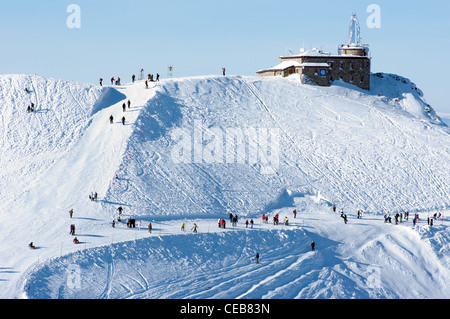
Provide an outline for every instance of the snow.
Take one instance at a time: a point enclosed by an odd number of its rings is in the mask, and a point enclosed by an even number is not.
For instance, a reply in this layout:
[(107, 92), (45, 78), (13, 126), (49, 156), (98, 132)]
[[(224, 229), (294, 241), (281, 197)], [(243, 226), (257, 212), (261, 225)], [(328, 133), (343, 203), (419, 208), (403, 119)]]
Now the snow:
[[(103, 87), (27, 75), (0, 75), (1, 192), (0, 197), (0, 298), (449, 298), (449, 225), (446, 219), (435, 220), (431, 227), (426, 224), (427, 217), (439, 212), (447, 218), (449, 213), (450, 131), (423, 98), (420, 90), (408, 79), (385, 73), (372, 76), (369, 93), (339, 80), (329, 87), (301, 85), (297, 75), (286, 78), (263, 78), (236, 76), (210, 76), (169, 79), (151, 83), (147, 90), (143, 82)], [(410, 219), (397, 225), (383, 222), (383, 214), (410, 211)], [(124, 207), (123, 220), (133, 216), (137, 221), (137, 228), (127, 228), (124, 223), (110, 224), (117, 214), (117, 206)], [(272, 216), (289, 217), (289, 225), (273, 225)], [(330, 208), (334, 204), (350, 218), (347, 224)], [(228, 213), (239, 214), (240, 220), (235, 228), (229, 223)], [(68, 228), (74, 223), (79, 244), (74, 245)], [(29, 114), (24, 109), (33, 100), (38, 110)], [(217, 228), (218, 218), (226, 218), (227, 229)], [(99, 202), (89, 201), (88, 194), (98, 192)], [(270, 153), (261, 150), (261, 141), (269, 142)], [(255, 220), (253, 228), (245, 228), (244, 219)], [(269, 224), (261, 222), (262, 213), (270, 214)], [(413, 227), (412, 215), (420, 214), (420, 222)], [(121, 105), (129, 99), (132, 106), (124, 112)], [(26, 247), (31, 240), (38, 247), (34, 251)], [(363, 219), (355, 218), (358, 209), (364, 210)], [(199, 226), (199, 233), (191, 232), (194, 222)], [(311, 252), (310, 241), (316, 242), (316, 250)], [(255, 262), (256, 251), (261, 255), (259, 264)], [(186, 231), (180, 230), (181, 222), (186, 222)], [(154, 226), (151, 233), (147, 229), (149, 222)], [(114, 116), (114, 124), (109, 123), (110, 114)], [(73, 208), (74, 216), (70, 219), (68, 212)], [(295, 208), (298, 213), (294, 220), (292, 212)], [(126, 117), (125, 126), (119, 119)]]
[(331, 53), (327, 52), (314, 48), (313, 49), (301, 52), (298, 54), (287, 56), (283, 56), (279, 58), (296, 57), (301, 57), (306, 56), (310, 57), (315, 56), (333, 56)]
[(294, 61), (283, 61), (277, 65), (270, 68), (257, 71), (257, 73), (273, 70), (273, 71), (280, 70), (284, 70), (290, 67), (298, 67), (302, 65), (298, 62)]

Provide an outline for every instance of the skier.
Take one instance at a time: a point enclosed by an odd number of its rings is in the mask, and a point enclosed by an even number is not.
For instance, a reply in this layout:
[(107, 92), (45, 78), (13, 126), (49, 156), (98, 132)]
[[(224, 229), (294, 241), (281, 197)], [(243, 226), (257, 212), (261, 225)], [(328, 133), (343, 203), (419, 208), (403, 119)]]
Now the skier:
[(285, 220), (285, 225), (288, 225), (289, 221), (288, 222), (288, 218), (286, 215)]
[(259, 263), (259, 257), (260, 257), (258, 252), (256, 255), (256, 263)]
[(146, 79), (145, 84), (147, 90), (148, 88), (148, 81)]
[(184, 231), (185, 231), (185, 224), (186, 223), (182, 222), (181, 230)]
[(195, 222), (194, 225), (192, 229), (190, 230), (193, 230), (193, 233), (197, 233), (197, 229), (198, 227)]
[(296, 218), (296, 213), (297, 215), (296, 209), (294, 209), (293, 214), (294, 214), (294, 218)]
[(117, 80), (117, 85), (121, 85), (120, 81), (121, 81), (119, 76)]
[(125, 116), (123, 116), (122, 119), (122, 124), (125, 125)]
[(136, 82), (135, 81), (135, 76), (133, 73), (132, 78), (132, 83)]
[(333, 212), (336, 212), (336, 206), (334, 205), (332, 206)]
[(131, 101), (129, 99), (127, 103), (128, 107), (129, 109), (131, 105)]
[(37, 248), (33, 245), (33, 242), (31, 242), (28, 246), (30, 247), (28, 248), (35, 249)]
[(69, 215), (71, 219), (73, 215), (73, 210), (72, 208), (69, 212)]
[(74, 243), (76, 244), (80, 242), (79, 241), (76, 236), (73, 240), (73, 244)]
[(71, 235), (75, 235), (75, 226), (76, 225), (72, 224), (70, 226), (70, 233)]
[(124, 102), (122, 106), (123, 112), (125, 112), (126, 108), (126, 106)]
[(110, 118), (110, 124), (113, 124), (113, 115), (111, 115)]
[(246, 227), (247, 228), (248, 228), (249, 220), (248, 222), (248, 218), (245, 223)]
[(315, 249), (315, 243), (313, 240), (311, 243), (311, 250), (314, 251)]
[(115, 220), (113, 219), (112, 223), (112, 227), (115, 228)]
[(341, 217), (344, 219), (345, 225), (347, 222), (347, 217), (343, 212), (342, 210), (340, 217)]
[(160, 76), (157, 72), (156, 81), (159, 81), (159, 78)]
[(148, 227), (150, 234), (152, 231), (152, 225), (153, 224), (149, 223)]
[(115, 78), (113, 76), (111, 79), (111, 85), (115, 84), (114, 83)]
[(278, 214), (277, 214), (273, 217), (273, 221), (274, 225), (278, 225), (279, 221)]
[(250, 220), (251, 230), (253, 227), (254, 222), (253, 219)]
[(102, 86), (103, 79), (100, 77), (99, 82), (100, 86)]
[(123, 209), (120, 205), (117, 209), (119, 212), (119, 216), (120, 216), (123, 210)]
[(222, 69), (223, 76), (225, 76), (225, 72), (226, 70), (224, 66)]

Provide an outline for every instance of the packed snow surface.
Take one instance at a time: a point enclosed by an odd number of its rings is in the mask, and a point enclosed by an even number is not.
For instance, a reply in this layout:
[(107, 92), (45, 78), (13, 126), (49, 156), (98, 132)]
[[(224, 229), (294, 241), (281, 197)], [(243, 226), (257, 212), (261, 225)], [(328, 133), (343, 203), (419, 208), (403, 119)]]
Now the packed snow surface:
[[(0, 130), (2, 155), (0, 159), (0, 297), (7, 298), (450, 298), (449, 225), (445, 218), (450, 210), (450, 130), (425, 101), (420, 90), (408, 79), (389, 74), (372, 75), (370, 92), (337, 81), (330, 87), (302, 85), (297, 78), (264, 78), (233, 76), (215, 76), (169, 79), (151, 83), (147, 90), (142, 80), (132, 84), (103, 87), (28, 75), (0, 75)], [(409, 219), (395, 224), (393, 215), (409, 211)], [(79, 244), (74, 244), (68, 228), (74, 224)], [(129, 228), (124, 224), (129, 217), (136, 218), (136, 228)], [(230, 222), (229, 213), (239, 215), (239, 221), (234, 227)], [(227, 229), (218, 228), (218, 218), (227, 220)], [(426, 220), (435, 214), (442, 216), (429, 226)], [(123, 207), (122, 222), (117, 222), (119, 206)], [(98, 192), (98, 201), (90, 201), (88, 195)], [(34, 102), (35, 112), (27, 112), (25, 107)], [(390, 214), (393, 223), (384, 223), (384, 214)], [(278, 213), (281, 222), (274, 226), (272, 219)], [(347, 216), (348, 224), (339, 216), (342, 209)], [(262, 213), (270, 216), (268, 223), (261, 221)], [(355, 215), (358, 210), (364, 211), (361, 220)], [(414, 214), (419, 214), (419, 221), (413, 225)], [(198, 225), (198, 233), (192, 232), (194, 223)], [(243, 222), (253, 220), (255, 224), (246, 226)], [(315, 251), (311, 251), (311, 241), (316, 242)], [(289, 218), (289, 225), (283, 225), (285, 216)], [(27, 248), (32, 241), (37, 249)]]

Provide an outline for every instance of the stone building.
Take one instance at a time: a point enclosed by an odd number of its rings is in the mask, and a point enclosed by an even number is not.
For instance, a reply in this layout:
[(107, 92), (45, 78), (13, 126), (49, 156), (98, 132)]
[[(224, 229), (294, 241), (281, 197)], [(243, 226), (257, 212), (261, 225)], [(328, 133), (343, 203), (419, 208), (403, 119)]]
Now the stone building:
[(299, 74), (302, 83), (314, 83), (321, 86), (329, 86), (333, 81), (340, 80), (349, 83), (366, 90), (370, 90), (370, 58), (368, 55), (368, 45), (360, 45), (359, 32), (359, 24), (353, 14), (350, 29), (350, 37), (348, 45), (341, 45), (338, 50), (338, 54), (333, 54), (316, 49), (305, 51), (301, 50), (300, 54), (280, 57), (280, 64), (270, 68), (255, 72), (260, 76), (280, 76), (285, 77), (294, 74)]

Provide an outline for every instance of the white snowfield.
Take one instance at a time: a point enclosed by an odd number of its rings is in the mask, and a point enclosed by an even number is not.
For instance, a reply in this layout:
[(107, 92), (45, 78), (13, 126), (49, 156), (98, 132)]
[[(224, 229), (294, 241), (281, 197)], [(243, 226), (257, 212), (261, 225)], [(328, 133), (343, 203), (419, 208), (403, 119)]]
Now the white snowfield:
[[(448, 217), (450, 210), (450, 130), (425, 101), (420, 90), (407, 79), (391, 74), (373, 74), (371, 80), (372, 90), (365, 91), (348, 84), (336, 82), (330, 87), (302, 85), (297, 78), (264, 78), (237, 76), (212, 76), (170, 79), (150, 83), (148, 90), (143, 82), (103, 87), (29, 75), (0, 75), (0, 298), (450, 298), (450, 237)], [(394, 214), (409, 211), (409, 218), (395, 223)], [(74, 245), (68, 227), (73, 224), (79, 243)], [(136, 228), (128, 228), (125, 223), (130, 216), (136, 219)], [(238, 225), (232, 226), (229, 213), (239, 215)], [(226, 229), (218, 228), (218, 219), (226, 219)], [(119, 206), (123, 207), (122, 222), (117, 222)], [(384, 223), (384, 214), (390, 214), (393, 223)], [(98, 192), (98, 201), (91, 201), (88, 195)], [(32, 101), (35, 105), (34, 113), (25, 110)], [(278, 213), (281, 222), (274, 226), (272, 219)], [(342, 208), (348, 219), (346, 225), (340, 215)], [(261, 220), (262, 213), (270, 216), (267, 224)], [(361, 220), (355, 215), (358, 210), (364, 211)], [(419, 214), (419, 221), (413, 225), (414, 214)], [(427, 225), (427, 217), (433, 218), (433, 226)], [(289, 225), (283, 225), (285, 216), (289, 218)], [(37, 249), (27, 248), (32, 241)], [(255, 221), (246, 227), (245, 220)], [(194, 222), (199, 232), (193, 233)]]

